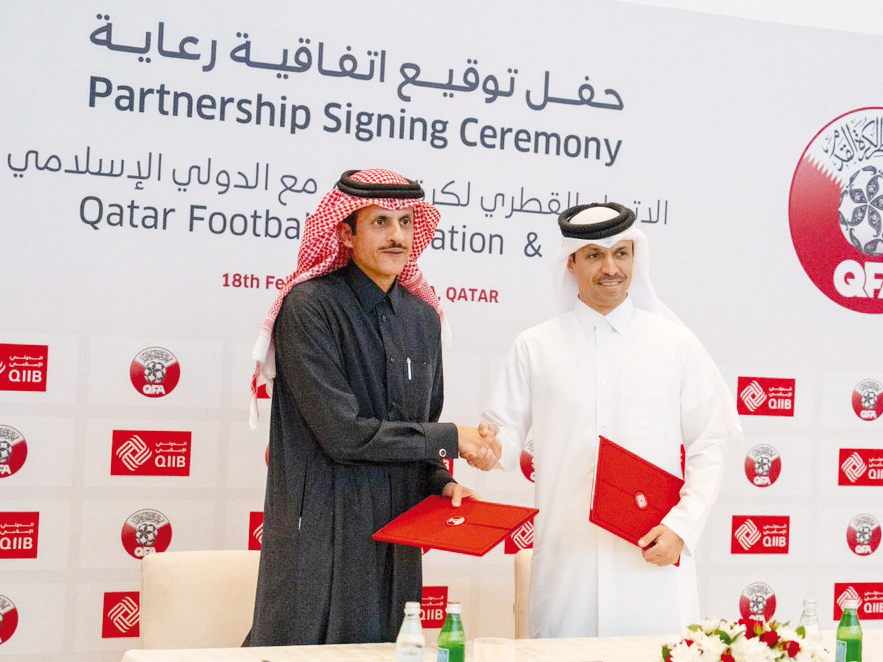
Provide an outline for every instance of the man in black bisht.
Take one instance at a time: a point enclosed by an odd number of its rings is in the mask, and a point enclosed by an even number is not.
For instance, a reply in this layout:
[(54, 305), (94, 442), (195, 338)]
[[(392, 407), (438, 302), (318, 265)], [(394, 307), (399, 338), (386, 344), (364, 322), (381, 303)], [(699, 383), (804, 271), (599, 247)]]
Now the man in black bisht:
[(443, 405), (440, 307), (415, 261), (432, 239), (440, 213), (425, 201), (419, 185), (387, 170), (348, 171), (308, 218), (296, 270), (286, 282), (263, 327), (254, 354), (259, 363), (253, 391), (261, 375), (272, 389), (269, 463), (261, 557), (254, 621), (245, 646), (394, 641), (402, 619), (404, 603), (422, 599), (421, 549), (372, 541), (372, 533), (432, 493), (450, 496), (455, 504), (478, 495), (454, 482), (441, 460), (461, 454), (488, 470), (501, 454), (496, 439), (484, 439), (477, 429), (437, 422)]

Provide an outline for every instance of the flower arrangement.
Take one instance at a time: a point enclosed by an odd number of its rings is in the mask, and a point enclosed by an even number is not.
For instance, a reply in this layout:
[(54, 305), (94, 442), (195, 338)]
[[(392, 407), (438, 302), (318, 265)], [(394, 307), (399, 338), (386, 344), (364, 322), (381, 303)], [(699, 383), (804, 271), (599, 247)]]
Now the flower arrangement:
[(709, 620), (689, 626), (683, 637), (662, 645), (662, 661), (667, 662), (826, 662), (831, 658), (819, 643), (804, 639), (804, 631), (802, 627), (792, 630), (786, 623), (768, 622), (744, 618), (734, 622), (720, 619)]

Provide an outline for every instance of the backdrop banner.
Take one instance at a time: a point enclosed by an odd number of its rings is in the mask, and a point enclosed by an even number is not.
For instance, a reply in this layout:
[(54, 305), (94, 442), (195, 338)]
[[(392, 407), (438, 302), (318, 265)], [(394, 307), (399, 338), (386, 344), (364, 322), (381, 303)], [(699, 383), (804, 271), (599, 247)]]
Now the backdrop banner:
[[(323, 3), (73, 2), (10, 3), (0, 24), (2, 81), (0, 347), (0, 653), (6, 661), (114, 662), (139, 642), (139, 563), (145, 554), (178, 550), (260, 548), (270, 401), (261, 399), (258, 430), (247, 427), (252, 343), (282, 280), (293, 271), (305, 219), (345, 169), (383, 167), (419, 180), (443, 219), (420, 263), (449, 320), (454, 341), (445, 354), (445, 420), (475, 426), (515, 334), (554, 315), (550, 265), (561, 244), (556, 215), (570, 205), (611, 200), (632, 207), (653, 249), (653, 280), (661, 298), (706, 344), (737, 400), (747, 441), (730, 449), (723, 492), (707, 525), (698, 557), (703, 616), (731, 618), (754, 614), (797, 623), (804, 597), (817, 598), (823, 629), (834, 628), (844, 598), (859, 596), (864, 629), (883, 624), (883, 440), (883, 236), (883, 105), (868, 58), (883, 46), (881, 37), (788, 26), (603, 0), (559, 1), (540, 10), (515, 3), (454, 1), (429, 8), (399, 1), (328, 8)], [(440, 628), (446, 598), (462, 601), (468, 636), (513, 636), (513, 553), (532, 544), (531, 522), (481, 559), (433, 550), (424, 555), (424, 624)], [(453, 475), (491, 501), (533, 507), (532, 438), (518, 471), (482, 473), (453, 460)]]

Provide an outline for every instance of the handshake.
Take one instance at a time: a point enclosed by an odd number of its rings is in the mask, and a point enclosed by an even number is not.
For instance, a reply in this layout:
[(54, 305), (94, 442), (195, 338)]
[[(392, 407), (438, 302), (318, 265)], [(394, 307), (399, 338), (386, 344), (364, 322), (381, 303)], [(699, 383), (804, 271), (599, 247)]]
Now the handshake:
[(501, 445), (497, 438), (499, 429), (495, 424), (488, 421), (482, 421), (478, 428), (473, 428), (461, 426), (457, 426), (459, 451), (461, 457), (467, 460), (468, 465), (487, 471), (493, 468), (501, 457)]

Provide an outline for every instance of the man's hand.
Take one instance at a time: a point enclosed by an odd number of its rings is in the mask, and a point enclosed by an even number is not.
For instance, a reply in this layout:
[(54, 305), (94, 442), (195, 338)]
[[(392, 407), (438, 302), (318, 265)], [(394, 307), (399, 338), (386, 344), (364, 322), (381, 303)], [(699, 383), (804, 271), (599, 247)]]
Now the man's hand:
[(654, 527), (644, 536), (638, 542), (643, 554), (645, 561), (655, 564), (661, 567), (673, 564), (678, 561), (684, 545), (683, 540), (668, 527), (661, 524)]
[(484, 422), (478, 429), (458, 426), (458, 442), (460, 454), (470, 465), (485, 471), (489, 470), (495, 466), (501, 456), (501, 446), (496, 437), (496, 425)]
[(478, 493), (455, 482), (448, 482), (443, 489), (442, 495), (451, 498), (453, 507), (459, 507), (463, 498), (479, 500), (479, 496)]

